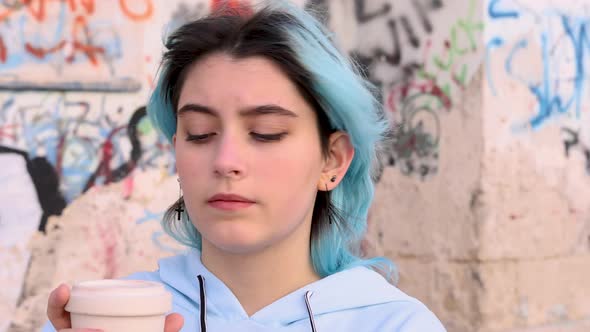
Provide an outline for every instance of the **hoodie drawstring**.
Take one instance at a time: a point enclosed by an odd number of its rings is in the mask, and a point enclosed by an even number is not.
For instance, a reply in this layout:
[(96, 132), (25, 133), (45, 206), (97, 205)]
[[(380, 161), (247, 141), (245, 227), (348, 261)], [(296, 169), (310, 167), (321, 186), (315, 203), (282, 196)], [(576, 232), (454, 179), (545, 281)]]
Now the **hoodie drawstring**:
[(309, 304), (309, 299), (313, 294), (313, 292), (311, 291), (307, 291), (305, 294), (305, 300), (307, 308), (311, 326), (312, 330), (312, 332), (316, 332), (315, 322), (313, 318), (313, 315), (310, 303)]
[[(199, 282), (200, 292), (200, 318), (201, 332), (206, 332), (206, 309), (205, 282), (204, 278), (201, 274), (197, 276)], [(312, 330), (312, 332), (317, 332), (311, 306), (309, 300), (313, 293), (312, 291), (307, 291), (305, 294), (305, 300), (308, 313)]]
[(200, 318), (201, 332), (206, 332), (206, 300), (204, 283), (205, 281), (203, 276), (202, 275), (198, 275), (199, 284), (200, 290)]

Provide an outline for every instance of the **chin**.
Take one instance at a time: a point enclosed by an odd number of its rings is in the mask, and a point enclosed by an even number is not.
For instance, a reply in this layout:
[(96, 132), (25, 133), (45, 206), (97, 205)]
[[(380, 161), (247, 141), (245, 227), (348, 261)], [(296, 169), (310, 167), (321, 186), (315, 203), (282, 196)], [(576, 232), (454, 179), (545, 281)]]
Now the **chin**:
[(255, 243), (247, 242), (236, 242), (235, 240), (228, 243), (212, 243), (220, 250), (227, 253), (237, 255), (242, 255), (254, 253), (258, 252), (268, 247), (268, 244), (264, 243), (254, 242)]
[(230, 227), (233, 229), (225, 229), (223, 230), (219, 229), (211, 230), (207, 235), (207, 241), (220, 250), (234, 254), (246, 254), (258, 251), (269, 246), (269, 240), (264, 238), (259, 232), (253, 232), (251, 224), (248, 229), (237, 229), (234, 227)]

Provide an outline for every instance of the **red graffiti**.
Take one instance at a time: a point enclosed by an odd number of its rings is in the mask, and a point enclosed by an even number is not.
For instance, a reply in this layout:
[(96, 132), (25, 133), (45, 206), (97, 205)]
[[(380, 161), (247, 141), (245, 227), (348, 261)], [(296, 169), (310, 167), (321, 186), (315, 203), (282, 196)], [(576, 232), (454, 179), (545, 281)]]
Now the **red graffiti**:
[(123, 181), (123, 198), (127, 199), (130, 198), (133, 192), (134, 183), (134, 179), (132, 174), (129, 174)]
[(13, 10), (9, 8), (2, 12), (0, 12), (0, 21), (3, 21), (10, 16), (13, 12)]
[(396, 87), (390, 93), (387, 99), (387, 104), (392, 112), (397, 112), (397, 102), (402, 101), (415, 93), (420, 93), (433, 96), (440, 100), (445, 109), (449, 110), (452, 106), (451, 98), (437, 85), (431, 80), (424, 83), (418, 83), (414, 82)]
[(60, 50), (64, 47), (66, 43), (65, 41), (61, 41), (56, 45), (52, 47), (48, 48), (35, 47), (28, 42), (25, 43), (25, 50), (31, 54), (32, 55), (40, 59), (42, 59), (47, 55), (53, 53), (54, 53)]
[[(72, 41), (71, 45), (73, 49), (71, 54), (66, 59), (69, 63), (73, 62), (75, 57), (78, 52), (84, 53), (89, 60), (94, 66), (98, 66), (98, 54), (105, 54), (105, 48), (85, 43), (80, 40), (84, 39), (89, 41), (90, 39), (86, 18), (82, 16), (78, 16), (75, 20), (72, 30), (73, 41)], [(51, 54), (61, 50), (66, 46), (66, 41), (62, 40), (55, 46), (48, 48), (36, 47), (32, 45), (29, 42), (25, 43), (25, 50), (37, 58), (42, 59), (49, 54)], [(79, 38), (80, 34), (83, 34), (84, 38)]]
[[(105, 52), (105, 48), (96, 46), (90, 44), (86, 44), (80, 41), (78, 37), (80, 32), (84, 34), (85, 40), (90, 40), (88, 28), (86, 18), (82, 16), (78, 16), (75, 21), (72, 31), (73, 39), (73, 47), (75, 51), (81, 51), (86, 55), (93, 65), (98, 65), (98, 60), (96, 57), (97, 53), (104, 54)], [(69, 63), (73, 61), (75, 52), (68, 59)]]
[(41, 22), (45, 19), (46, 0), (24, 0), (23, 3), (26, 7), (30, 15), (38, 21)]
[[(48, 0), (22, 0), (22, 5), (26, 8), (28, 12), (36, 21), (41, 22), (45, 21), (46, 17), (47, 8)], [(67, 0), (68, 6), (71, 12), (77, 12), (77, 4), (79, 3), (81, 7), (85, 9), (86, 14), (93, 14), (95, 9), (95, 0)], [(10, 16), (14, 12), (13, 8), (9, 8), (0, 13), (0, 21)], [(64, 0), (52, 0), (52, 2), (60, 3), (65, 1)]]
[(122, 233), (121, 226), (117, 223), (106, 224), (102, 223), (97, 223), (97, 232), (102, 245), (101, 252), (98, 250), (94, 250), (97, 257), (100, 257), (104, 268), (104, 274), (102, 277), (107, 279), (114, 278), (117, 276), (119, 268), (119, 257), (118, 253), (119, 243)]
[(7, 130), (10, 129), (16, 131), (18, 125), (14, 124), (10, 124), (12, 125), (7, 125), (0, 127), (0, 142), (1, 142), (3, 137), (9, 138), (16, 142), (17, 139), (17, 135), (14, 133), (7, 133)]
[[(59, 3), (67, 2), (70, 13), (76, 13), (80, 7), (86, 15), (91, 15), (95, 13), (96, 5), (96, 0), (22, 0), (22, 5), (35, 20), (39, 22), (44, 22), (47, 16), (48, 1)], [(128, 4), (129, 0), (119, 0), (119, 2), (122, 12), (129, 18), (134, 21), (140, 21), (152, 17), (154, 10), (154, 6), (151, 0), (135, 0), (142, 2), (143, 11), (138, 12), (130, 8), (135, 7)], [(15, 12), (13, 8), (8, 8), (1, 12), (0, 13), (0, 21), (5, 19)]]
[(153, 3), (149, 0), (142, 0), (145, 8), (143, 12), (135, 12), (130, 9), (128, 5), (127, 0), (119, 0), (120, 6), (123, 13), (133, 21), (140, 21), (148, 19), (153, 15), (153, 9), (154, 11)]
[[(45, 21), (47, 9), (48, 0), (23, 0), (22, 4), (24, 5), (29, 13), (33, 18), (39, 22)], [(67, 0), (68, 6), (71, 12), (73, 13), (77, 11), (77, 4), (79, 3), (82, 8), (86, 11), (86, 14), (93, 14), (95, 9), (95, 0)], [(51, 0), (58, 3), (64, 2), (64, 0)]]
[[(80, 5), (85, 9), (87, 14), (91, 15), (94, 14), (95, 8), (95, 0), (78, 0)], [(71, 11), (72, 12), (76, 12), (77, 10), (77, 1), (75, 0), (68, 0), (68, 4)]]
[(5, 63), (7, 59), (7, 50), (4, 42), (2, 37), (0, 35), (0, 63)]
[(110, 163), (112, 159), (113, 155), (113, 144), (110, 136), (104, 143), (102, 147), (102, 161), (100, 167), (99, 174), (105, 175), (106, 179), (105, 184), (111, 183), (111, 178)]
[(211, 0), (211, 10), (216, 11), (226, 9), (236, 11), (241, 15), (247, 16), (252, 14), (252, 8), (247, 0)]
[[(54, 5), (65, 5), (68, 11), (73, 14), (69, 24), (71, 28), (71, 36), (65, 36), (53, 45), (46, 46), (36, 45), (32, 42), (23, 41), (24, 51), (39, 59), (43, 59), (49, 55), (66, 50), (65, 61), (72, 63), (78, 54), (85, 56), (93, 66), (99, 66), (99, 57), (107, 51), (102, 47), (92, 44), (91, 32), (88, 25), (88, 21), (96, 11), (97, 5), (107, 3), (94, 0), (20, 0), (19, 6), (2, 5), (0, 0), (0, 21), (8, 19), (13, 15), (28, 14), (33, 20), (39, 24), (48, 20), (52, 20), (50, 7)], [(152, 0), (119, 0), (120, 9), (126, 17), (135, 22), (145, 20), (153, 16), (154, 8)], [(6, 45), (0, 35), (0, 63), (6, 63), (9, 53)]]
[(100, 176), (104, 176), (104, 183), (105, 185), (113, 182), (113, 174), (110, 168), (111, 161), (113, 157), (113, 153), (114, 147), (112, 140), (115, 135), (120, 131), (125, 129), (125, 126), (121, 126), (112, 130), (106, 139), (102, 146), (101, 151), (102, 149), (101, 159), (97, 170), (95, 174), (97, 176), (90, 179), (86, 186), (89, 188), (93, 187), (95, 184), (96, 178)]

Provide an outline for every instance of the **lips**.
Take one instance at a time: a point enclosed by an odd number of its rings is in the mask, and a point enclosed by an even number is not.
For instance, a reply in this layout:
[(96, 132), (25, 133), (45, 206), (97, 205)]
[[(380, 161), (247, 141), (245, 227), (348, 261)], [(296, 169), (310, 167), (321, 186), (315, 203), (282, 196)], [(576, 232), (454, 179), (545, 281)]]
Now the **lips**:
[(236, 194), (221, 193), (215, 195), (210, 198), (209, 198), (208, 202), (222, 201), (233, 202), (237, 202), (254, 203), (254, 201), (244, 197)]
[(256, 203), (249, 199), (239, 195), (233, 194), (221, 193), (213, 196), (209, 199), (208, 204), (212, 207), (219, 211), (223, 211), (229, 213), (235, 213), (238, 211), (242, 211), (252, 206)]

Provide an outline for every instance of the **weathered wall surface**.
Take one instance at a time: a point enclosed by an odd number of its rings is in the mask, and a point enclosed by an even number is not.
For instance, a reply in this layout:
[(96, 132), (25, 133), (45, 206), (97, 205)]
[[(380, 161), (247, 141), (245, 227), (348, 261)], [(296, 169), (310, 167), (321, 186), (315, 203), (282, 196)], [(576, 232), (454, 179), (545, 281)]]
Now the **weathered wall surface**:
[[(340, 47), (362, 65), (371, 81), (380, 87), (384, 111), (398, 131), (380, 158), (382, 165), (367, 238), (367, 253), (390, 256), (400, 268), (400, 288), (423, 301), (439, 316), (449, 331), (581, 332), (590, 329), (590, 141), (590, 95), (587, 83), (590, 54), (590, 7), (581, 0), (558, 1), (446, 0), (297, 0), (299, 5), (327, 8), (329, 24)], [(92, 278), (110, 278), (155, 267), (156, 258), (176, 253), (181, 248), (163, 234), (157, 220), (178, 195), (172, 148), (155, 131), (145, 115), (145, 106), (162, 50), (161, 36), (186, 20), (203, 15), (223, 0), (21, 1), (0, 1), (0, 196), (0, 281), (10, 286), (0, 290), (0, 331), (33, 331), (43, 322), (47, 293), (59, 283)]]
[[(493, 0), (482, 3), (477, 15), (484, 23), (484, 34), (476, 46), (482, 61), (480, 71), (470, 82), (460, 98), (452, 98), (450, 114), (440, 115), (442, 128), (443, 137), (437, 147), (440, 151), (438, 175), (423, 182), (416, 182), (402, 176), (394, 169), (387, 169), (374, 207), (370, 239), (378, 239), (373, 249), (396, 258), (402, 271), (402, 286), (429, 302), (451, 331), (587, 331), (590, 325), (590, 172), (590, 90), (588, 85), (590, 52), (590, 8), (586, 1), (505, 1)], [(469, 54), (461, 46), (455, 54)], [(467, 34), (456, 33), (455, 39)]]
[(513, 327), (545, 326), (549, 331), (563, 331), (567, 325), (580, 331), (588, 331), (590, 314), (590, 186), (590, 73), (590, 7), (587, 1), (523, 1), (511, 3), (507, 1), (492, 1), (488, 8), (486, 36), (487, 48), (487, 82), (483, 89), (484, 156), (483, 160), (481, 233), (479, 258), (482, 262), (485, 290), (481, 300), (483, 324), (489, 331), (499, 331)]
[[(0, 331), (5, 331), (12, 322), (13, 331), (33, 331), (45, 318), (43, 306), (49, 290), (62, 281), (70, 282), (84, 278), (110, 278), (153, 267), (158, 257), (173, 254), (177, 249), (161, 231), (158, 221), (166, 207), (177, 194), (173, 178), (174, 168), (172, 149), (156, 132), (147, 119), (144, 106), (152, 84), (161, 52), (163, 33), (189, 18), (203, 15), (213, 4), (208, 1), (186, 2), (181, 1), (169, 2), (147, 0), (95, 1), (5, 1), (0, 4), (0, 87), (6, 90), (0, 92), (1, 197), (0, 204), (0, 279), (6, 286), (0, 292)], [(47, 236), (37, 231), (47, 229)]]
[[(398, 129), (393, 141), (383, 156), (384, 171), (377, 186), (376, 198), (371, 213), (368, 246), (370, 253), (384, 254), (394, 259), (400, 270), (400, 287), (427, 303), (441, 319), (449, 331), (472, 331), (481, 319), (479, 304), (479, 265), (477, 261), (479, 246), (477, 199), (480, 195), (481, 163), (483, 152), (482, 83), (485, 48), (482, 41), (484, 32), (483, 4), (479, 1), (390, 1), (391, 8), (378, 15), (361, 15), (357, 8), (356, 36), (346, 33), (340, 34), (347, 45), (353, 45), (362, 62), (369, 65), (371, 77), (382, 86), (384, 107), (392, 122)], [(379, 8), (375, 2), (367, 2), (366, 12), (376, 14)], [(343, 1), (338, 3), (352, 5), (354, 1)]]

